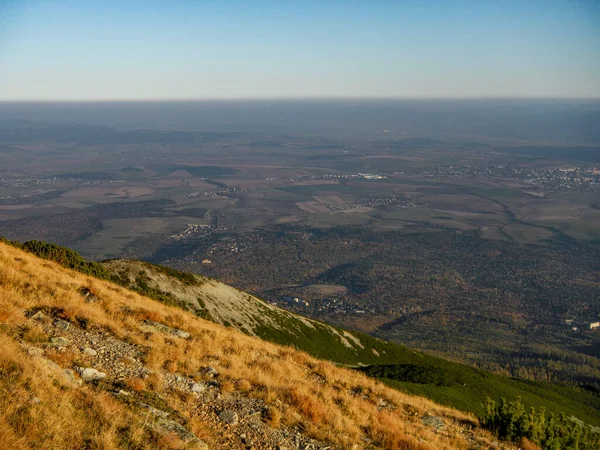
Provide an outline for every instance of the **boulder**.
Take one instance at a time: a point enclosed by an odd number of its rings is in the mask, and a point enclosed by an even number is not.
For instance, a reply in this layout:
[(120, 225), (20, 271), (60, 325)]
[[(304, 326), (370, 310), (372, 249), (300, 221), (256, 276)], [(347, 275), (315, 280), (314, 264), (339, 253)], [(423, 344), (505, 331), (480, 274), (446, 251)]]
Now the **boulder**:
[(169, 415), (171, 413), (156, 408), (150, 405), (143, 403), (139, 403), (139, 406), (144, 409), (148, 411), (151, 415), (162, 418), (166, 419)]
[(35, 357), (39, 357), (43, 356), (43, 350), (39, 348), (31, 346), (26, 348), (26, 351), (29, 356)]
[(106, 373), (97, 370), (92, 368), (88, 368), (78, 367), (77, 369), (83, 381), (87, 382), (100, 381), (106, 377)]

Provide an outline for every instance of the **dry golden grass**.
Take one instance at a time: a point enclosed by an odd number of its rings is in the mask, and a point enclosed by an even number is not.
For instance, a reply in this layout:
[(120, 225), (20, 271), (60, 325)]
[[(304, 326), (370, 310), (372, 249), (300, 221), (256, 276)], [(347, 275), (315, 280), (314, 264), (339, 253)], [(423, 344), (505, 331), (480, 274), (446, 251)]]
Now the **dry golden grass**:
[[(17, 341), (21, 335), (33, 342), (44, 339), (43, 330), (35, 328), (23, 313), (36, 307), (58, 312), (67, 319), (110, 331), (117, 337), (147, 348), (144, 362), (149, 368), (195, 377), (207, 364), (218, 368), (222, 394), (258, 396), (268, 407), (267, 421), (273, 427), (299, 423), (314, 438), (331, 442), (340, 448), (363, 447), (365, 437), (372, 441), (373, 448), (400, 449), (470, 448), (458, 422), (472, 417), (422, 398), (402, 394), (360, 374), (311, 357), (295, 350), (274, 345), (204, 320), (175, 308), (169, 307), (122, 288), (63, 268), (0, 243), (0, 440), (6, 448), (177, 448), (182, 444), (173, 436), (155, 436), (144, 427), (142, 420), (129, 406), (106, 393), (88, 386), (74, 387), (67, 385), (43, 363), (42, 358), (32, 358), (26, 355)], [(171, 407), (187, 418), (192, 431), (201, 437), (212, 435), (206, 424), (197, 416), (188, 399), (175, 395), (165, 396)], [(189, 340), (178, 339), (161, 333), (148, 333), (140, 324), (146, 318), (192, 333)], [(405, 411), (438, 415), (448, 423), (447, 431), (438, 434)], [(132, 390), (163, 391), (163, 380), (158, 372), (144, 380), (129, 380)], [(100, 300), (95, 303), (86, 303), (78, 292), (81, 287), (88, 287)], [(57, 353), (53, 359), (63, 367), (68, 367), (74, 355)], [(475, 436), (483, 442), (492, 442), (490, 435), (476, 429)], [(377, 410), (381, 401), (392, 406), (391, 410)]]
[(271, 405), (268, 409), (267, 414), (267, 419), (270, 426), (274, 428), (278, 428), (280, 426), (282, 415), (280, 411), (276, 408), (272, 406)]
[(146, 384), (144, 380), (138, 377), (136, 377), (131, 379), (127, 380), (125, 384), (131, 389), (136, 392), (140, 392), (144, 390), (146, 388)]
[(156, 441), (143, 427), (139, 420), (128, 408), (107, 394), (86, 388), (74, 389), (64, 384), (60, 374), (51, 368), (38, 363), (22, 352), (14, 340), (1, 333), (0, 338), (0, 440), (3, 448), (17, 449), (38, 448), (54, 449), (59, 448), (118, 448), (117, 439), (126, 441), (128, 446), (151, 449), (157, 445)]
[(246, 380), (242, 379), (243, 380), (239, 380), (236, 382), (236, 386), (238, 390), (243, 392), (248, 391), (252, 388), (252, 386), (250, 382)]

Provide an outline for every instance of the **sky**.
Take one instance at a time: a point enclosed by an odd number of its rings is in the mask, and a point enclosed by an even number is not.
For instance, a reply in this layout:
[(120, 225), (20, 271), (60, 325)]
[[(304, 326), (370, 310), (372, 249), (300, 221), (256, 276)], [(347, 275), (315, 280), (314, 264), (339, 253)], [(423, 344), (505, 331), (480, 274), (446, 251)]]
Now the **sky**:
[(0, 101), (174, 100), (215, 99), (340, 98), (600, 98), (600, 1), (592, 0), (404, 0), (281, 0), (273, 1), (87, 0), (0, 0)]

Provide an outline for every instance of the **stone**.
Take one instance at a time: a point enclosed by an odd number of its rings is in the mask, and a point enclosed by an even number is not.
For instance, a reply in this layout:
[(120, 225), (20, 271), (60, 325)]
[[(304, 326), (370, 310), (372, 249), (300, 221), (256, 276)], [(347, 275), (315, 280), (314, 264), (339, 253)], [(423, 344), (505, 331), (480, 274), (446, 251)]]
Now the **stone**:
[(85, 348), (81, 351), (84, 356), (88, 356), (92, 357), (97, 355), (97, 351), (93, 349), (88, 347), (89, 348)]
[(209, 449), (208, 445), (194, 434), (178, 423), (173, 420), (162, 418), (158, 418), (155, 423), (155, 429), (160, 432), (174, 433), (181, 439), (186, 442), (193, 443), (196, 448), (203, 450), (207, 450)]
[(144, 325), (151, 330), (171, 334), (180, 338), (187, 339), (191, 337), (190, 333), (182, 330), (170, 327), (159, 322), (154, 321), (150, 320), (145, 320)]
[(29, 356), (36, 357), (41, 357), (43, 354), (43, 350), (39, 348), (35, 347), (28, 347), (27, 349), (27, 353)]
[(191, 386), (191, 391), (197, 393), (203, 392), (203, 391), (207, 389), (207, 386), (203, 383), (193, 383)]
[(100, 381), (106, 377), (106, 373), (104, 373), (92, 368), (87, 368), (79, 367), (77, 369), (83, 381), (87, 382)]
[(67, 331), (70, 325), (70, 323), (69, 322), (61, 319), (55, 319), (53, 323), (57, 328)]
[(43, 359), (43, 360), (47, 367), (48, 367), (53, 370), (61, 370), (61, 367), (53, 361), (49, 359)]
[(234, 425), (238, 423), (238, 414), (234, 411), (228, 410), (224, 410), (219, 414), (219, 418), (226, 423), (232, 425)]
[(41, 311), (37, 311), (32, 317), (31, 315), (31, 319), (39, 321), (43, 321), (48, 317)]
[(74, 381), (76, 380), (74, 371), (70, 369), (65, 369), (64, 368), (63, 373), (68, 380), (70, 381)]
[(423, 424), (430, 426), (438, 430), (444, 429), (446, 425), (445, 424), (443, 420), (437, 417), (427, 415), (429, 416), (424, 416), (422, 419)]
[(89, 303), (93, 303), (99, 301), (99, 298), (91, 292), (89, 288), (85, 287), (81, 287), (79, 291), (84, 300)]
[(173, 329), (172, 334), (183, 339), (188, 339), (191, 337), (190, 333), (187, 332), (179, 329)]
[(166, 419), (169, 415), (169, 413), (165, 411), (156, 408), (144, 403), (139, 403), (139, 406), (147, 411), (154, 416)]
[(60, 336), (58, 337), (51, 338), (51, 343), (56, 346), (65, 346), (69, 344), (70, 342), (67, 338), (61, 337)]
[(218, 376), (218, 372), (215, 368), (211, 366), (207, 366), (204, 370), (204, 374), (208, 377), (213, 378)]

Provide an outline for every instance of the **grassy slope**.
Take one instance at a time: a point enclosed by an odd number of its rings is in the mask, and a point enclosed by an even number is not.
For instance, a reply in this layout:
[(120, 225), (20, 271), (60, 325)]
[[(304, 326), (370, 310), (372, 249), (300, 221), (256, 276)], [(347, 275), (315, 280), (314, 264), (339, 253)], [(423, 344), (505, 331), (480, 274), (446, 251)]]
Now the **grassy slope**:
[[(340, 341), (339, 334), (348, 332), (314, 321), (299, 320), (298, 316), (282, 309), (270, 307), (260, 300), (255, 306), (260, 317), (268, 317), (274, 320), (254, 328), (255, 334), (263, 339), (282, 345), (289, 345), (317, 357), (348, 365), (374, 365), (360, 370), (379, 379), (387, 384), (402, 391), (428, 397), (437, 402), (479, 415), (483, 414), (483, 404), (487, 396), (498, 401), (502, 396), (510, 401), (520, 397), (527, 407), (544, 407), (550, 412), (573, 415), (593, 425), (600, 426), (600, 398), (589, 392), (579, 389), (508, 378), (428, 355), (397, 344), (386, 342), (365, 334), (354, 332), (349, 333), (361, 342), (362, 348), (355, 345), (348, 347)], [(406, 365), (410, 368), (395, 374), (384, 373), (383, 365)], [(158, 266), (147, 265), (148, 271), (153, 267), (163, 270)], [(181, 279), (182, 274), (170, 274)], [(274, 327), (273, 322), (280, 326)]]
[[(355, 345), (348, 346), (343, 344), (338, 335), (345, 331), (317, 322), (307, 320), (287, 311), (269, 305), (236, 289), (249, 301), (253, 299), (259, 321), (253, 332), (263, 339), (282, 345), (289, 345), (317, 357), (348, 365), (373, 365), (362, 370), (369, 375), (380, 379), (387, 384), (402, 391), (428, 397), (440, 403), (479, 415), (483, 413), (483, 403), (488, 396), (496, 400), (503, 397), (510, 401), (520, 397), (527, 407), (545, 407), (548, 411), (557, 413), (561, 411), (568, 415), (573, 415), (593, 425), (600, 426), (600, 397), (584, 390), (508, 378), (435, 357), (395, 344), (386, 342), (364, 334), (352, 332), (352, 336), (359, 340), (362, 347)], [(171, 279), (171, 291), (167, 293), (150, 286), (132, 283), (136, 291), (172, 305), (185, 307), (185, 302), (179, 301), (176, 288), (194, 285), (194, 276), (170, 269), (143, 263), (148, 275), (157, 272)], [(195, 277), (199, 285), (206, 281), (205, 277)], [(93, 271), (87, 274), (95, 275), (99, 270), (93, 266)], [(115, 272), (107, 277), (115, 280)], [(234, 322), (225, 324), (238, 328)], [(395, 369), (383, 365), (398, 365)], [(46, 257), (48, 252), (37, 252)], [(80, 268), (80, 263), (73, 268)], [(121, 278), (121, 283), (128, 284)]]
[[(332, 326), (302, 317), (293, 313), (266, 303), (263, 300), (204, 276), (186, 274), (175, 270), (143, 262), (128, 260), (113, 260), (100, 263), (120, 285), (126, 286), (153, 298), (194, 312), (203, 317), (278, 344), (291, 346), (317, 357), (348, 365), (389, 364), (397, 362), (396, 356), (387, 354), (392, 346), (386, 342), (370, 336), (338, 329)], [(215, 304), (221, 303), (224, 308), (214, 308)]]
[[(291, 427), (314, 439), (334, 444), (334, 448), (367, 448), (371, 450), (455, 448), (462, 449), (472, 448), (474, 440), (483, 448), (499, 448), (488, 433), (478, 428), (472, 417), (421, 398), (403, 394), (354, 371), (338, 367), (292, 349), (278, 346), (207, 321), (174, 307), (165, 305), (108, 282), (73, 271), (0, 243), (0, 441), (8, 448), (20, 449), (41, 448), (183, 448), (172, 435), (155, 435), (152, 430), (160, 423), (149, 420), (148, 399), (156, 399), (156, 406), (186, 429), (205, 439), (212, 448), (244, 448), (240, 437), (222, 424), (217, 415), (227, 405), (240, 402), (260, 403), (261, 419), (270, 428)], [(212, 402), (222, 402), (215, 407), (164, 381), (172, 378), (201, 381), (205, 364), (216, 366), (218, 396), (207, 397)], [(128, 363), (120, 350), (111, 350), (112, 362), (105, 364), (95, 357), (83, 360), (76, 338), (95, 332), (93, 346), (103, 346), (108, 338), (140, 351)], [(82, 364), (106, 370), (109, 374), (103, 381), (78, 385), (62, 371)], [(186, 331), (190, 338), (185, 339), (160, 331), (148, 331), (144, 324), (147, 319)], [(151, 370), (149, 378), (120, 379), (135, 362)], [(444, 433), (438, 433), (420, 419), (427, 414), (443, 418), (446, 425)], [(66, 334), (70, 335), (61, 352), (50, 343), (52, 336)], [(55, 317), (70, 323), (67, 328), (54, 326)], [(85, 289), (95, 296), (91, 303), (80, 294)], [(42, 310), (46, 319), (30, 317), (31, 313)], [(116, 388), (128, 390), (126, 395), (115, 395)], [(235, 429), (246, 426), (243, 418)]]

